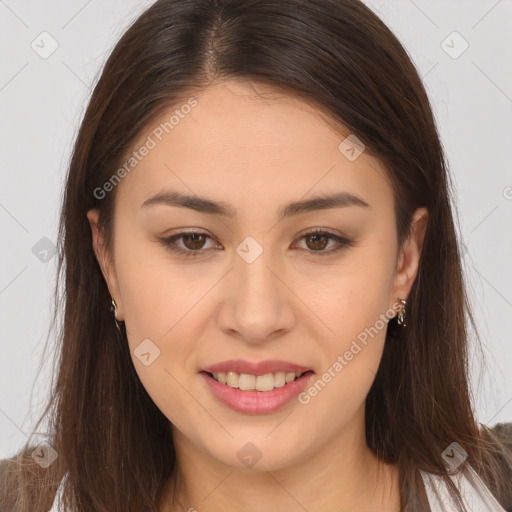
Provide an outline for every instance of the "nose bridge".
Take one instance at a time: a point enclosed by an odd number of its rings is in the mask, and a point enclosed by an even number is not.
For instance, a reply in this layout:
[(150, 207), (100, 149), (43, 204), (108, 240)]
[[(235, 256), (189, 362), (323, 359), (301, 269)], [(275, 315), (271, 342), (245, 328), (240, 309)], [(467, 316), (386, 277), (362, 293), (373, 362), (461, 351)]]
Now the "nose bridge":
[[(235, 266), (235, 271), (239, 285), (237, 288), (237, 304), (244, 306), (253, 304), (254, 310), (251, 314), (258, 314), (258, 310), (265, 306), (271, 309), (277, 307), (280, 292), (275, 273), (271, 271), (272, 265), (277, 263), (272, 261), (272, 251), (268, 244), (268, 237), (263, 241), (248, 235), (239, 245), (236, 249), (238, 257)], [(264, 243), (266, 247), (262, 247)]]
[(268, 247), (264, 247), (265, 241), (259, 241), (254, 237), (248, 236), (237, 246), (233, 269), (230, 276), (231, 283), (230, 290), (229, 313), (225, 312), (220, 317), (224, 328), (238, 331), (241, 336), (248, 340), (262, 340), (278, 330), (289, 329), (294, 316), (287, 298), (286, 288), (280, 280), (283, 276), (279, 276), (281, 265), (277, 258), (272, 258), (272, 250)]

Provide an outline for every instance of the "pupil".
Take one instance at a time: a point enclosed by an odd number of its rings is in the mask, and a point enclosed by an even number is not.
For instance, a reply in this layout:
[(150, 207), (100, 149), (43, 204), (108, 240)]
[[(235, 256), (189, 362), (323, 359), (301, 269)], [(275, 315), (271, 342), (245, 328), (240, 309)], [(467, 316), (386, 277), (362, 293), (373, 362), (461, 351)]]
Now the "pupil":
[(198, 246), (196, 244), (201, 241), (194, 237), (196, 237), (200, 238), (205, 236), (197, 233), (193, 233), (186, 236), (184, 240), (188, 240), (193, 239), (192, 242), (191, 247), (189, 247), (189, 244), (185, 243), (186, 247), (190, 249), (200, 249), (202, 245), (201, 244), (200, 242)]
[(309, 239), (317, 240), (313, 242), (314, 243), (312, 244), (317, 246), (312, 248), (317, 249), (324, 249), (325, 247), (325, 243), (321, 244), (323, 243), (320, 243), (320, 247), (318, 247), (318, 239), (323, 239), (324, 242), (328, 239), (327, 238), (325, 235), (317, 234), (313, 234), (315, 235), (310, 235)]

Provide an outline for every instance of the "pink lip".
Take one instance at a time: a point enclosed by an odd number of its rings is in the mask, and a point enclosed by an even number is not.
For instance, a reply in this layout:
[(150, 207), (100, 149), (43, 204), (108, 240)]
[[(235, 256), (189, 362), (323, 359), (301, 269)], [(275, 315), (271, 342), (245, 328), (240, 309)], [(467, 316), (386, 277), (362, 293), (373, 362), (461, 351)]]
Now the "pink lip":
[(203, 371), (199, 373), (203, 378), (214, 396), (223, 404), (238, 412), (249, 414), (258, 414), (271, 413), (279, 409), (292, 401), (300, 393), (305, 389), (314, 372), (309, 372), (289, 383), (279, 388), (275, 388), (271, 391), (266, 392), (256, 391), (244, 391), (230, 387), (217, 381), (207, 373)]
[(280, 371), (285, 372), (305, 372), (312, 369), (300, 365), (278, 360), (267, 360), (256, 363), (245, 360), (238, 359), (236, 360), (229, 360), (203, 368), (202, 371), (207, 372), (214, 373), (231, 371), (239, 374), (243, 373), (253, 375), (264, 375), (270, 373), (275, 373)]

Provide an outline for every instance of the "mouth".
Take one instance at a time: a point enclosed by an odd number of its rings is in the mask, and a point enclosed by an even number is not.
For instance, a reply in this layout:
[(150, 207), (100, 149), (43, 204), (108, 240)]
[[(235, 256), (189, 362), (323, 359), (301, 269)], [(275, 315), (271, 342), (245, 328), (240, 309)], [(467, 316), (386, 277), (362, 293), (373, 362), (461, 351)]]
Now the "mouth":
[(239, 413), (248, 414), (268, 414), (273, 413), (297, 399), (298, 395), (307, 387), (315, 371), (293, 365), (287, 365), (286, 371), (280, 371), (274, 366), (267, 366), (265, 370), (249, 368), (245, 365), (239, 370), (252, 373), (240, 373), (227, 370), (225, 362), (221, 367), (205, 369), (199, 372), (212, 397), (216, 398), (223, 405)]
[(209, 372), (205, 371), (201, 372), (206, 374), (212, 379), (230, 388), (245, 391), (269, 392), (277, 388), (281, 388), (299, 379), (306, 374), (313, 374), (312, 370), (289, 372), (280, 371), (258, 375), (243, 373), (238, 373), (233, 371), (223, 372)]

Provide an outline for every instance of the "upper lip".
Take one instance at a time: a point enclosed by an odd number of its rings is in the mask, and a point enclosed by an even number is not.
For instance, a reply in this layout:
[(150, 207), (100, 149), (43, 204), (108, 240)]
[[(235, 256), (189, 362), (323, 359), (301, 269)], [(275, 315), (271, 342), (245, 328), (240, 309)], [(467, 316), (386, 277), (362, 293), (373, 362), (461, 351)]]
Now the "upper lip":
[(230, 371), (240, 374), (259, 375), (264, 375), (270, 373), (274, 373), (282, 371), (286, 373), (291, 372), (298, 372), (303, 373), (312, 369), (301, 365), (289, 362), (277, 360), (268, 360), (257, 362), (253, 362), (246, 360), (238, 359), (236, 360), (228, 360), (202, 368), (202, 371), (206, 372), (215, 373), (222, 372), (226, 373)]

